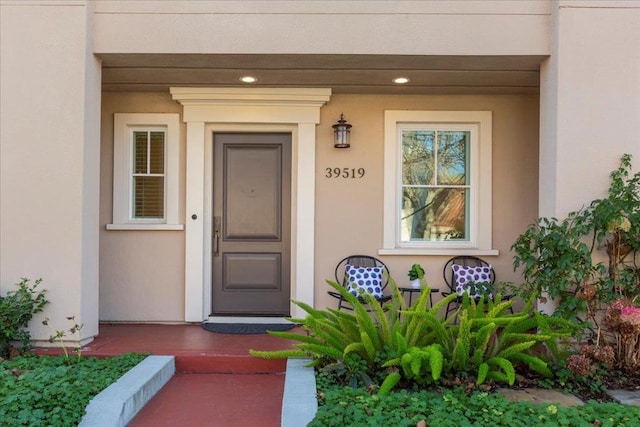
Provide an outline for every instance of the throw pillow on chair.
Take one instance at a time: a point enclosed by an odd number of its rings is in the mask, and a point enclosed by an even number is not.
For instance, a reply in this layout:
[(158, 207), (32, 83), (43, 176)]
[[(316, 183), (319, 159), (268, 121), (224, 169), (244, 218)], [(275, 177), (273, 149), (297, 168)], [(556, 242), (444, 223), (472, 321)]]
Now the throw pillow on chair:
[(491, 287), (490, 283), (491, 279), (491, 265), (485, 266), (466, 266), (454, 264), (451, 267), (454, 273), (455, 289), (459, 296), (463, 296), (466, 292), (470, 298), (478, 299), (486, 295), (492, 298), (491, 293)]
[(348, 264), (345, 267), (345, 273), (347, 280), (347, 290), (353, 295), (358, 297), (363, 293), (371, 294), (374, 298), (379, 299), (383, 297), (382, 288), (383, 273), (384, 267), (361, 267)]

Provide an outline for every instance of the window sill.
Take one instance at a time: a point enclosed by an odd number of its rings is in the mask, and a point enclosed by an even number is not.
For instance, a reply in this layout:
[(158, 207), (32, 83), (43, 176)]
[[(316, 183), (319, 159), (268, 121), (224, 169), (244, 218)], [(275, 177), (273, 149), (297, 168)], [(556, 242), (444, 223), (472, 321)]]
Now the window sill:
[(400, 256), (405, 255), (405, 256), (414, 255), (430, 255), (434, 256), (438, 255), (449, 256), (465, 255), (480, 256), (495, 256), (499, 255), (499, 251), (496, 249), (484, 249), (462, 248), (388, 248), (378, 249), (378, 255)]
[(107, 224), (106, 227), (107, 230), (134, 230), (163, 231), (180, 231), (184, 230), (184, 224)]

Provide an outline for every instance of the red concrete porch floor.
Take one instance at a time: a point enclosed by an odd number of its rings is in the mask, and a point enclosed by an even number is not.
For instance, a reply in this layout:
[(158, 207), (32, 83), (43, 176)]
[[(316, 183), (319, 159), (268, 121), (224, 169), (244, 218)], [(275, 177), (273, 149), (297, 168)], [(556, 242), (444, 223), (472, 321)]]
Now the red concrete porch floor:
[(154, 426), (191, 427), (209, 426), (226, 427), (257, 425), (265, 427), (280, 426), (286, 364), (285, 359), (269, 360), (253, 357), (248, 354), (250, 349), (267, 350), (276, 350), (292, 348), (292, 342), (264, 334), (254, 335), (240, 335), (220, 334), (206, 331), (199, 325), (106, 324), (101, 324), (98, 336), (82, 350), (84, 355), (109, 356), (130, 352), (148, 353), (156, 355), (175, 355), (176, 374), (147, 404), (127, 426), (134, 427)]

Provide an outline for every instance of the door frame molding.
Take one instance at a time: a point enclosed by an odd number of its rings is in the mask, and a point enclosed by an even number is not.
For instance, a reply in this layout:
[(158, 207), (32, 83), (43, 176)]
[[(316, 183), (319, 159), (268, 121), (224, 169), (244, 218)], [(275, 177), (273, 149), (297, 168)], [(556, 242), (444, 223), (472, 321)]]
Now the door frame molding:
[[(209, 317), (211, 306), (211, 246), (210, 237), (211, 217), (211, 193), (207, 194), (207, 185), (211, 186), (212, 174), (206, 175), (206, 169), (207, 149), (212, 150), (212, 136), (214, 131), (240, 131), (246, 132), (279, 131), (292, 132), (291, 193), (291, 298), (313, 306), (314, 296), (315, 152), (316, 140), (315, 127), (320, 121), (320, 108), (330, 100), (331, 89), (304, 88), (181, 88), (173, 87), (169, 89), (173, 99), (183, 105), (183, 120), (186, 124), (185, 283), (184, 319), (188, 322), (199, 322)], [(291, 304), (292, 317), (303, 317), (304, 313), (298, 306)], [(208, 204), (209, 216), (205, 209)]]

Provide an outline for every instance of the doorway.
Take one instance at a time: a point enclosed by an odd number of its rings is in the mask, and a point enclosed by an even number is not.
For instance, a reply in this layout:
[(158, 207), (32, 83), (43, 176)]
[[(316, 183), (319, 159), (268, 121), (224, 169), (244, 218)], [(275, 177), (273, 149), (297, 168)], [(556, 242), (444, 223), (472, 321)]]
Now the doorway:
[[(320, 108), (330, 100), (331, 88), (229, 88), (171, 87), (171, 97), (182, 105), (186, 130), (185, 247), (184, 320), (188, 322), (200, 322), (211, 313), (212, 289), (212, 225), (211, 201), (213, 146), (211, 139), (214, 132), (284, 132), (291, 135), (292, 156), (291, 165), (291, 231), (290, 298), (314, 306), (315, 178), (316, 127), (320, 122)], [(303, 317), (306, 313), (300, 306), (290, 303), (289, 310), (293, 317)]]
[(291, 133), (213, 133), (213, 189), (212, 293), (212, 315), (263, 315), (286, 316), (290, 315), (291, 234)]

